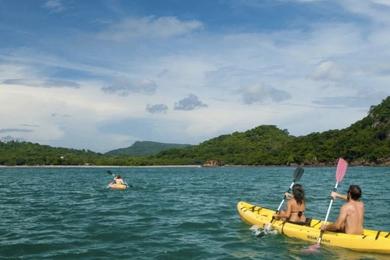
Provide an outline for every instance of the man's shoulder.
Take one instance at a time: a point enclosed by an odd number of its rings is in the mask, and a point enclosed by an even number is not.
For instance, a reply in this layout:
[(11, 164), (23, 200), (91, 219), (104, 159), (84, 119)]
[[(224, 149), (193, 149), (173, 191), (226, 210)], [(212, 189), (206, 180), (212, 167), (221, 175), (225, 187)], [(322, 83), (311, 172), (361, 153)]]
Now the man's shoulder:
[(341, 210), (342, 209), (347, 210), (352, 209), (350, 210), (355, 210), (356, 208), (356, 206), (361, 207), (365, 208), (364, 207), (364, 203), (360, 201), (355, 201), (353, 202), (351, 201), (346, 203), (342, 206)]
[(364, 203), (365, 202), (361, 201), (356, 202), (358, 203), (358, 205), (364, 208)]
[(351, 201), (346, 204), (355, 205), (364, 205), (364, 202), (360, 200), (355, 200), (357, 201)]
[(344, 204), (341, 208), (341, 210), (346, 210), (354, 207), (353, 206), (350, 202), (348, 202)]

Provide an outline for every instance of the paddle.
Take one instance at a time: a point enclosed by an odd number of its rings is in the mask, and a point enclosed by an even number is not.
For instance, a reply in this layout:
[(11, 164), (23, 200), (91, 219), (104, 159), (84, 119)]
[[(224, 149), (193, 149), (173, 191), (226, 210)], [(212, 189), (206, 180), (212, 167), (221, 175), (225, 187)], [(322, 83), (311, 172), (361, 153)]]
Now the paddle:
[[(294, 172), (293, 175), (293, 181), (290, 186), (288, 190), (287, 189), (287, 193), (291, 193), (291, 190), (295, 183), (296, 182), (300, 180), (304, 172), (304, 169), (301, 167), (297, 167)], [(280, 210), (286, 198), (286, 195), (284, 195), (283, 199), (279, 205), (278, 208), (276, 212), (278, 213)], [(272, 222), (273, 218), (271, 221)]]
[(109, 170), (106, 171), (106, 172), (114, 177), (117, 176)]
[[(297, 167), (293, 173), (293, 180), (287, 191), (287, 193), (291, 193), (292, 188), (296, 182), (300, 180), (304, 172), (304, 170), (301, 166)], [(264, 230), (268, 230), (270, 229), (270, 225), (273, 221), (276, 218), (273, 216), (270, 222), (264, 225)], [(285, 193), (282, 201), (281, 201), (276, 212), (278, 213), (280, 210), (285, 201), (286, 197)], [(266, 233), (263, 231), (262, 231), (258, 233), (257, 236), (262, 236)]]
[[(337, 192), (338, 185), (343, 179), (347, 170), (348, 164), (343, 158), (339, 158), (336, 171), (336, 182), (335, 186), (333, 190), (335, 192)], [(308, 251), (313, 251), (320, 247), (321, 242), (324, 231), (320, 230), (320, 235), (317, 241), (317, 243), (309, 247)], [(329, 216), (332, 205), (334, 201), (334, 198), (332, 197), (329, 204), (325, 218), (324, 222), (326, 225)]]
[[(117, 176), (109, 170), (107, 170), (106, 173), (107, 173), (113, 177), (114, 178)], [(112, 182), (106, 186), (108, 187), (106, 188), (110, 188), (110, 186), (109, 186)]]

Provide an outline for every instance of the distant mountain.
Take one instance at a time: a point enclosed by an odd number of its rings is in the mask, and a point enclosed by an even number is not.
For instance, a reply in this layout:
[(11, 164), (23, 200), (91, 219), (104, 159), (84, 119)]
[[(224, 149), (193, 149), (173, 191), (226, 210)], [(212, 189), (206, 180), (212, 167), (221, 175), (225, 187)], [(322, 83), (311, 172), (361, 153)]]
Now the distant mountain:
[(115, 149), (104, 154), (107, 155), (117, 155), (138, 156), (146, 156), (158, 154), (159, 152), (171, 149), (178, 148), (182, 148), (189, 147), (192, 145), (186, 144), (162, 143), (149, 141), (148, 141), (136, 141), (132, 146), (125, 148)]

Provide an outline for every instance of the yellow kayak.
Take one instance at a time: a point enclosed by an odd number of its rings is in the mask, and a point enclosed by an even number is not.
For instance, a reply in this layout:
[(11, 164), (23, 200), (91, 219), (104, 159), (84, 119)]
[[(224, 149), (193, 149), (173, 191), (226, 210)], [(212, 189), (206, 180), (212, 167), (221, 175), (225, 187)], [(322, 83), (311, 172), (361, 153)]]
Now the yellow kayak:
[[(345, 248), (357, 251), (390, 254), (390, 232), (386, 231), (378, 231), (365, 229), (363, 235), (353, 235), (326, 231), (323, 235), (321, 244), (331, 246)], [(302, 225), (294, 224), (280, 220), (274, 220), (271, 224), (272, 228), (282, 234), (291, 237), (307, 241), (311, 243), (315, 244), (320, 234), (320, 228), (323, 222), (324, 221), (313, 219), (306, 225)], [(263, 229), (265, 224), (270, 223), (273, 215), (276, 211), (253, 205), (246, 202), (239, 202), (237, 205), (238, 212), (242, 220), (248, 224), (252, 225), (256, 225)]]
[(128, 186), (124, 184), (109, 184), (108, 187), (114, 190), (123, 190), (127, 189)]

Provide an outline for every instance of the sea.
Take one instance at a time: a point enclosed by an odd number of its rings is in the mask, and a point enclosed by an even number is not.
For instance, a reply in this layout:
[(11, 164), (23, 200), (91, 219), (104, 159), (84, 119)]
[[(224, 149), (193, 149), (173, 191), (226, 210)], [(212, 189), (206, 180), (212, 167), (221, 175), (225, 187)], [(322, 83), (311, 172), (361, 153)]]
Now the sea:
[[(323, 246), (315, 255), (308, 255), (303, 251), (311, 244), (274, 233), (258, 238), (246, 223), (241, 221), (235, 207), (239, 201), (245, 201), (265, 207), (276, 209), (292, 181), (295, 167), (223, 167), (211, 168), (189, 167), (40, 167), (1, 167), (0, 172), (0, 259), (207, 259), (390, 259), (385, 255), (353, 252), (349, 250)], [(390, 231), (390, 167), (350, 167), (339, 187), (339, 192), (346, 192), (350, 184), (361, 185), (366, 209), (365, 228)], [(324, 219), (329, 202), (329, 195), (335, 184), (335, 167), (307, 167), (299, 183), (304, 186), (307, 204), (306, 215), (313, 218)], [(130, 187), (125, 191), (111, 190), (106, 185), (113, 179), (108, 170), (121, 175)], [(335, 220), (342, 201), (335, 201), (329, 220)]]

